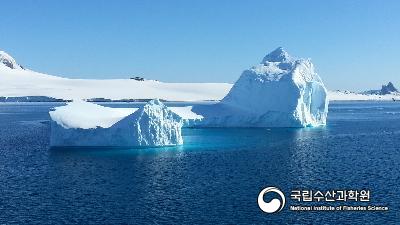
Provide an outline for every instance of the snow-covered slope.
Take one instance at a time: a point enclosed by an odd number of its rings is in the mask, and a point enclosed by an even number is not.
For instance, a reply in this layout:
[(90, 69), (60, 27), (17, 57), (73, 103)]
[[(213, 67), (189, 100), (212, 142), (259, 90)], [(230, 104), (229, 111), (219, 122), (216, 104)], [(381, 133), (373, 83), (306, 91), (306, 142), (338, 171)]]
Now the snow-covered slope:
[(23, 69), (17, 64), (13, 58), (4, 52), (0, 52), (0, 91), (0, 96), (5, 97), (34, 96), (44, 96), (67, 100), (74, 99), (83, 99), (102, 98), (114, 100), (129, 99), (153, 99), (157, 98), (172, 101), (190, 101), (213, 100), (219, 100), (223, 98), (230, 89), (232, 85), (227, 83), (165, 83), (152, 80), (139, 81), (132, 79), (111, 79), (107, 80), (75, 79), (70, 79), (58, 77)]
[(15, 59), (13, 58), (7, 53), (3, 51), (0, 51), (0, 66), (5, 66), (11, 69), (19, 69), (17, 70), (24, 69), (20, 65), (16, 63)]
[(328, 109), (327, 91), (322, 81), (315, 71), (313, 65), (309, 59), (299, 59), (292, 57), (280, 47), (266, 56), (264, 58), (261, 63), (243, 72), (239, 79), (220, 103), (210, 106), (203, 106), (194, 108), (193, 111), (204, 117), (200, 124), (205, 126), (230, 127), (234, 126), (241, 127), (300, 127), (325, 125)]
[(91, 103), (81, 101), (69, 103), (65, 106), (58, 107), (53, 111), (50, 112), (51, 121), (51, 146), (161, 146), (178, 145), (183, 143), (181, 132), (182, 122), (181, 117), (174, 113), (158, 100), (153, 100), (138, 109), (121, 109), (104, 107)]

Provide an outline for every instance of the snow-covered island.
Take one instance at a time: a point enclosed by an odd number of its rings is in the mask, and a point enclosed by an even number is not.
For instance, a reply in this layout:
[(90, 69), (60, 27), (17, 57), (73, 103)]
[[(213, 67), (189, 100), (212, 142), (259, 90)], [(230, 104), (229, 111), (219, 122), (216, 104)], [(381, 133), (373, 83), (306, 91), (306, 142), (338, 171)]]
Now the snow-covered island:
[(357, 93), (358, 92), (346, 91), (342, 91), (338, 90), (329, 92), (329, 99), (332, 101), (337, 100), (346, 101), (350, 100), (355, 101), (389, 101), (387, 100), (399, 101), (400, 99), (400, 93), (391, 81), (386, 85), (382, 85), (382, 88), (378, 90), (370, 90)]

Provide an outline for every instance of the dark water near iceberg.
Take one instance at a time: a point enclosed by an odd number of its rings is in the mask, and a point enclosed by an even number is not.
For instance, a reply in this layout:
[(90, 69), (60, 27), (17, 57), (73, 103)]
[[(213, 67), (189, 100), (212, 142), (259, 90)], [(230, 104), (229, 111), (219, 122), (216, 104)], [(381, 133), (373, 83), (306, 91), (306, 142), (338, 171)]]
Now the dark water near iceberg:
[[(328, 126), (321, 128), (289, 129), (184, 129), (185, 145), (178, 147), (147, 149), (49, 149), (49, 123), (48, 110), (55, 104), (0, 104), (0, 224), (220, 224), (400, 224), (400, 102), (353, 102), (349, 103), (331, 103)], [(296, 189), (332, 190), (345, 189), (367, 189), (371, 191), (370, 201), (366, 204), (389, 206), (389, 212), (294, 212), (288, 207), (295, 202), (289, 198), (290, 192)], [(257, 206), (257, 194), (268, 185), (278, 187), (285, 193), (287, 202), (285, 207), (281, 212), (274, 214), (263, 213)]]

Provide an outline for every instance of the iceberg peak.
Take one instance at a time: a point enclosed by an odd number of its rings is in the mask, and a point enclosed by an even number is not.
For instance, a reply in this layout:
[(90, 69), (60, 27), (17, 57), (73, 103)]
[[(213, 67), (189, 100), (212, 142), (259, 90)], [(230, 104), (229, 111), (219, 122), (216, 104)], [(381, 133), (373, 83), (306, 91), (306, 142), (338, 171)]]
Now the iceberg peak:
[(216, 118), (215, 121), (223, 121), (230, 126), (248, 126), (271, 127), (301, 127), (325, 125), (328, 111), (328, 106), (327, 91), (320, 77), (315, 71), (311, 60), (293, 58), (288, 54), (281, 47), (264, 57), (263, 63), (246, 70), (242, 74), (230, 91), (220, 102), (224, 107), (232, 109), (232, 113), (228, 114), (223, 118)]
[(148, 106), (153, 105), (158, 105), (162, 107), (165, 105), (159, 100), (161, 99), (154, 99), (149, 101), (145, 104)]
[(23, 67), (18, 64), (13, 57), (12, 57), (7, 53), (4, 51), (0, 51), (0, 66), (1, 64), (12, 69), (23, 69)]
[(133, 127), (130, 129), (135, 133), (131, 136), (137, 137), (136, 138), (137, 143), (134, 143), (134, 145), (143, 146), (164, 146), (179, 145), (183, 143), (181, 128), (183, 124), (182, 118), (178, 115), (173, 112), (158, 99), (155, 99), (148, 102), (143, 106), (138, 109), (135, 113), (130, 116), (131, 118), (128, 117), (127, 120), (132, 122)]
[(273, 51), (265, 56), (262, 61), (261, 63), (272, 62), (290, 62), (294, 60), (294, 58), (287, 53), (284, 49), (285, 48), (279, 47)]

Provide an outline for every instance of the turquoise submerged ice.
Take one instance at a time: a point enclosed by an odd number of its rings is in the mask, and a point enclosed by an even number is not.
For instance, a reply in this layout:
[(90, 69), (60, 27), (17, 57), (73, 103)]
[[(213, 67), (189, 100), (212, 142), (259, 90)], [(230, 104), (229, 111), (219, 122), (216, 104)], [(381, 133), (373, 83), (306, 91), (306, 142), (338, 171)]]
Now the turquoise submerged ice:
[(65, 106), (57, 107), (54, 111), (50, 111), (51, 123), (51, 145), (54, 146), (162, 146), (179, 145), (183, 143), (181, 132), (182, 122), (181, 117), (170, 110), (162, 103), (158, 100), (152, 100), (140, 108), (128, 109), (110, 108), (82, 101), (72, 102)]
[(327, 91), (321, 79), (314, 70), (314, 66), (309, 59), (299, 59), (292, 57), (285, 51), (281, 47), (265, 56), (261, 63), (243, 72), (228, 94), (224, 97), (220, 103), (214, 105), (194, 107), (193, 111), (198, 114), (204, 117), (203, 121), (195, 123), (200, 126), (215, 127), (304, 127), (325, 125), (328, 111), (328, 106)]

